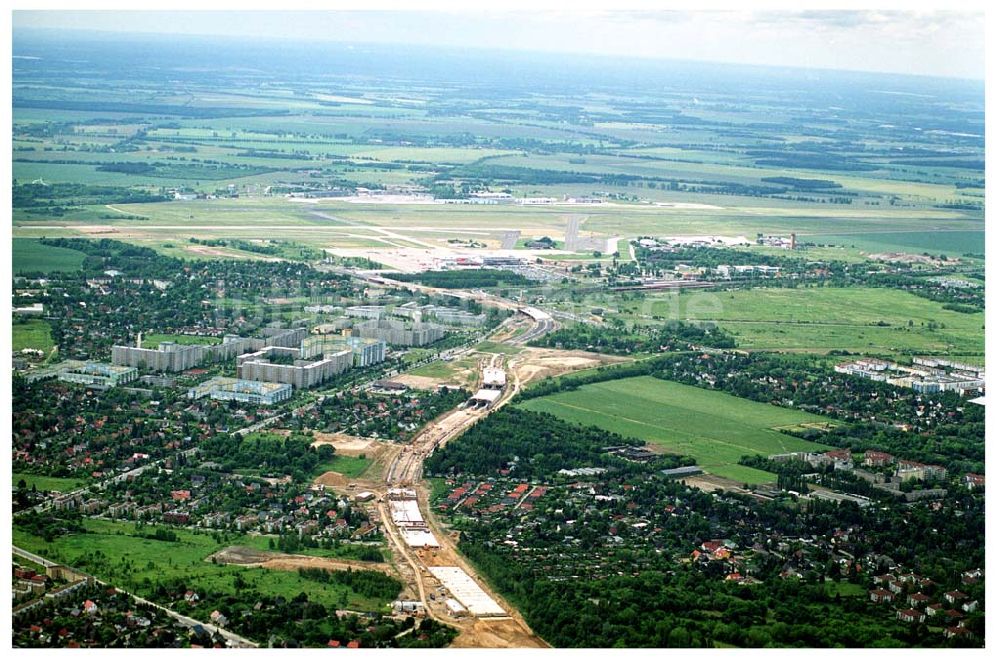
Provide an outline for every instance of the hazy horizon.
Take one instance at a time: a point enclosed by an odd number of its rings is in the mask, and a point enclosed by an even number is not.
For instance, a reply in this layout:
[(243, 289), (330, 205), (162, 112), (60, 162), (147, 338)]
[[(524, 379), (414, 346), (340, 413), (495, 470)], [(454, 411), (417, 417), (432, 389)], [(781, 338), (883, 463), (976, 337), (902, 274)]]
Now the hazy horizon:
[(381, 11), (303, 12), (217, 11), (193, 12), (134, 11), (14, 11), (13, 34), (47, 31), (72, 32), (81, 35), (117, 34), (121, 35), (234, 39), (381, 46), (387, 45), (473, 49), (477, 51), (553, 55), (574, 55), (657, 61), (669, 61), (922, 76), (981, 81), (985, 78), (984, 24), (982, 14), (967, 12), (839, 11), (736, 11), (582, 12), (573, 15), (551, 11), (535, 15), (515, 12), (393, 12)]

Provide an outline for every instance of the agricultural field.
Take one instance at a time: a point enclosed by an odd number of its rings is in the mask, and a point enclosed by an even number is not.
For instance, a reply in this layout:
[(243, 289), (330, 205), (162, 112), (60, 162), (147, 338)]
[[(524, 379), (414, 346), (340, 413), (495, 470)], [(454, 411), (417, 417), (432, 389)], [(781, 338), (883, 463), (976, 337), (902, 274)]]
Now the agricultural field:
[(12, 256), (13, 272), (16, 274), (24, 272), (36, 272), (49, 273), (59, 271), (71, 271), (78, 270), (84, 261), (85, 254), (71, 249), (42, 245), (38, 240), (23, 238), (13, 238)]
[(827, 420), (817, 416), (733, 397), (727, 394), (644, 376), (581, 386), (577, 390), (529, 400), (518, 405), (529, 410), (549, 413), (565, 420), (599, 427), (628, 436), (640, 438), (669, 452), (691, 456), (708, 473), (746, 483), (762, 483), (774, 481), (773, 474), (739, 465), (739, 458), (743, 455), (825, 450), (823, 446), (777, 432), (774, 428), (811, 424), (826, 424)]
[[(301, 597), (343, 611), (388, 613), (390, 600), (430, 593), (427, 620), (369, 627), (390, 645), (442, 645), (454, 637), (428, 629), (452, 596), (427, 574), (432, 566), (460, 565), (508, 610), (503, 620), (453, 619), (455, 647), (589, 647), (964, 646), (984, 637), (983, 580), (968, 575), (985, 564), (984, 409), (951, 392), (929, 395), (859, 378), (830, 376), (830, 366), (863, 354), (906, 361), (917, 354), (985, 364), (985, 97), (981, 80), (468, 49), (282, 40), (97, 38), (80, 31), (33, 29), (16, 33), (12, 51), (12, 258), (16, 300), (43, 300), (45, 312), (14, 319), (13, 349), (40, 348), (48, 356), (105, 361), (120, 343), (214, 345), (224, 333), (256, 337), (278, 327), (369, 333), (337, 309), (307, 314), (304, 305), (384, 305), (380, 317), (397, 316), (401, 304), (510, 309), (515, 315), (461, 356), (437, 358), (480, 331), (450, 326), (448, 339), (409, 351), (393, 343), (383, 363), (342, 373), (277, 405), (189, 398), (182, 387), (96, 390), (65, 383), (15, 381), (15, 544), (140, 595), (163, 598), (163, 584), (206, 591), (198, 616), (232, 598), (260, 610), (263, 641), (280, 622), (326, 636), (331, 611), (310, 630)], [(803, 493), (802, 465), (740, 464), (743, 457), (828, 450), (836, 445), (924, 463), (926, 478), (891, 494), (840, 465), (817, 474), (815, 486), (868, 498), (868, 507), (819, 502), (794, 507), (791, 494), (764, 501), (706, 491), (751, 483)], [(935, 599), (958, 587), (969, 594), (960, 633), (896, 620), (899, 607), (869, 604), (865, 587), (886, 565), (932, 579)], [(143, 506), (134, 523), (83, 504), (55, 521), (26, 510), (44, 499), (118, 475), (139, 464), (153, 468), (121, 496)], [(433, 551), (387, 542), (382, 495), (398, 486), (432, 492), (427, 522), (442, 545)], [(533, 389), (507, 407), (457, 411), (471, 390), (491, 362), (505, 363), (511, 383)], [(332, 488), (365, 484), (379, 497), (378, 511), (302, 493), (309, 481)], [(663, 455), (628, 468), (607, 450), (612, 432)], [(549, 312), (559, 333), (529, 347), (515, 344), (529, 333), (524, 304)], [(316, 559), (356, 559), (394, 579), (377, 583), (298, 567), (346, 569), (345, 563)], [(235, 372), (234, 357), (186, 370), (179, 383)], [(682, 484), (658, 473), (689, 458), (706, 473)], [(405, 396), (381, 395), (381, 377), (411, 389)], [(43, 237), (86, 238), (67, 243), (84, 252), (41, 245)], [(577, 389), (545, 381), (584, 369)], [(885, 251), (927, 255), (912, 259), (871, 259)], [(561, 469), (608, 466), (564, 479)], [(268, 615), (270, 599), (281, 599), (282, 621)], [(713, 385), (702, 389), (642, 373)], [(706, 542), (718, 538), (727, 548), (707, 554)], [(831, 545), (852, 560), (830, 562)]]
[[(148, 595), (158, 580), (180, 578), (207, 590), (235, 591), (237, 574), (248, 585), (266, 594), (291, 599), (303, 591), (313, 601), (342, 608), (365, 611), (384, 611), (388, 603), (372, 600), (336, 583), (321, 583), (303, 578), (294, 572), (215, 564), (207, 559), (214, 553), (231, 545), (259, 546), (262, 536), (246, 543), (244, 536), (227, 537), (178, 529), (171, 529), (177, 536), (176, 542), (150, 538), (155, 528), (148, 525), (139, 528), (134, 523), (95, 519), (83, 519), (87, 533), (81, 534), (73, 533), (57, 537), (50, 543), (17, 527), (13, 529), (13, 544), (52, 560), (76, 567), (140, 595)], [(332, 549), (327, 555), (336, 555)]]

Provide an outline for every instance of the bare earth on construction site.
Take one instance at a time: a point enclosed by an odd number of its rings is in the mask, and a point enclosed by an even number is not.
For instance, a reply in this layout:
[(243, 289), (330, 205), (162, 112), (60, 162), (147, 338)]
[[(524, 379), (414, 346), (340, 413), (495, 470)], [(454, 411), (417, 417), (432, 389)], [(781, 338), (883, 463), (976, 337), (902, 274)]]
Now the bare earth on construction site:
[(528, 382), (557, 376), (568, 372), (629, 361), (629, 358), (587, 352), (576, 350), (562, 350), (546, 348), (526, 348), (511, 362), (522, 385)]
[(687, 486), (699, 489), (706, 492), (713, 492), (717, 490), (731, 491), (743, 489), (743, 484), (733, 480), (722, 477), (709, 474), (700, 474), (700, 475), (684, 478), (682, 482)]
[(314, 432), (313, 437), (314, 440), (312, 446), (315, 447), (325, 444), (333, 446), (336, 454), (341, 455), (354, 457), (363, 454), (367, 456), (371, 454), (379, 449), (378, 443), (374, 440), (341, 433), (334, 433)]
[(392, 381), (402, 384), (414, 389), (431, 390), (435, 390), (442, 384), (450, 381), (447, 379), (443, 379), (426, 376), (422, 376), (407, 374), (403, 374), (392, 378)]
[(348, 480), (346, 476), (337, 472), (331, 471), (327, 471), (320, 475), (313, 480), (314, 484), (320, 484), (327, 487), (338, 488), (342, 488), (348, 486)]
[(479, 618), (474, 620), (470, 625), (462, 625), (459, 635), (455, 638), (450, 647), (457, 648), (544, 648), (549, 646), (536, 636), (525, 632), (523, 627), (516, 621), (508, 618), (500, 619)]
[(215, 559), (216, 563), (290, 571), (298, 570), (300, 568), (320, 568), (330, 570), (373, 570), (393, 575), (397, 574), (395, 568), (389, 564), (339, 559), (265, 551), (242, 546), (229, 546), (211, 555), (207, 560)]

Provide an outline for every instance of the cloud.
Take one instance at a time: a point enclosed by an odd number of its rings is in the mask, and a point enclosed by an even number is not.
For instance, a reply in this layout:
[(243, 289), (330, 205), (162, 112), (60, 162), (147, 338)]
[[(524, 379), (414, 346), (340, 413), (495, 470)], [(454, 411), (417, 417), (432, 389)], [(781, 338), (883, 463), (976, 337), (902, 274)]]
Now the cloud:
[(984, 22), (984, 15), (980, 12), (934, 11), (805, 10), (803, 11), (768, 11), (752, 12), (752, 22), (759, 25), (796, 25), (800, 27), (812, 27), (818, 29), (845, 30), (877, 30), (890, 29), (917, 34), (931, 30), (951, 28), (958, 29), (965, 29)]

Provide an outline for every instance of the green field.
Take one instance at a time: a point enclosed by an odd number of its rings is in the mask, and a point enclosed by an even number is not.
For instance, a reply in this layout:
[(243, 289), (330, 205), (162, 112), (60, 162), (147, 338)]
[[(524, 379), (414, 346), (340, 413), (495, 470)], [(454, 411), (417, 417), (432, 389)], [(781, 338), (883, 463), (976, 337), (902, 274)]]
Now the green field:
[(313, 476), (318, 476), (328, 471), (333, 471), (341, 474), (349, 478), (354, 478), (358, 477), (368, 469), (373, 461), (365, 457), (344, 456), (338, 455), (331, 460), (317, 465), (313, 471)]
[(447, 380), (458, 377), (463, 371), (467, 371), (465, 379), (467, 383), (474, 384), (478, 377), (477, 365), (479, 360), (475, 357), (465, 357), (459, 360), (449, 361), (438, 360), (407, 371), (407, 375), (412, 375)]
[(182, 345), (209, 345), (221, 343), (221, 339), (215, 337), (179, 334), (172, 334), (152, 333), (147, 335), (143, 335), (142, 348), (155, 348), (162, 342), (173, 342)]
[(828, 423), (822, 417), (738, 398), (730, 395), (644, 376), (582, 386), (577, 390), (529, 400), (518, 405), (529, 410), (550, 413), (568, 421), (597, 426), (624, 435), (640, 438), (674, 453), (692, 456), (706, 472), (742, 482), (759, 483), (775, 481), (773, 474), (739, 465), (738, 460), (743, 455), (825, 450), (821, 445), (779, 433), (771, 428), (810, 423)]
[(304, 591), (312, 601), (363, 611), (385, 610), (388, 603), (372, 600), (337, 584), (325, 584), (305, 579), (293, 572), (220, 565), (206, 560), (210, 555), (227, 546), (243, 544), (260, 548), (263, 536), (252, 538), (241, 536), (222, 537), (219, 543), (208, 533), (197, 533), (181, 529), (172, 529), (178, 536), (177, 543), (135, 536), (138, 531), (147, 536), (156, 529), (149, 525), (137, 530), (134, 523), (92, 519), (83, 519), (86, 534), (71, 534), (60, 536), (50, 543), (15, 527), (13, 531), (13, 544), (56, 561), (77, 567), (111, 583), (147, 596), (151, 594), (152, 586), (160, 579), (180, 578), (200, 588), (234, 592), (236, 575), (241, 574), (249, 586), (267, 595), (280, 596), (290, 599)]
[(23, 272), (38, 272), (47, 273), (59, 271), (69, 271), (78, 270), (81, 266), (85, 257), (83, 253), (75, 250), (59, 247), (51, 247), (43, 244), (36, 239), (20, 238), (13, 238), (12, 256), (13, 270), (15, 274)]
[(627, 315), (645, 310), (653, 316), (676, 317), (678, 306), (681, 319), (713, 321), (736, 335), (739, 347), (744, 349), (812, 351), (847, 350), (854, 352), (881, 354), (917, 353), (961, 355), (983, 355), (985, 337), (983, 313), (966, 314), (943, 309), (941, 304), (900, 290), (876, 288), (767, 288), (735, 291), (683, 293), (678, 300), (667, 295), (651, 296), (644, 301), (625, 304), (621, 309)]
[(893, 251), (922, 253), (926, 252), (936, 255), (944, 253), (950, 256), (960, 256), (967, 253), (985, 254), (985, 231), (938, 231), (934, 232), (918, 231), (903, 231), (901, 232), (882, 232), (805, 235), (804, 240), (818, 244), (836, 244), (865, 250), (869, 252), (889, 252)]
[(494, 354), (515, 355), (521, 352), (523, 349), (519, 347), (490, 341), (483, 341), (475, 346), (475, 350), (483, 353)]
[(54, 477), (18, 472), (12, 474), (12, 484), (16, 487), (21, 480), (25, 480), (28, 490), (34, 485), (39, 491), (44, 491), (67, 492), (77, 489), (86, 485), (85, 481), (75, 478), (66, 478)]
[(55, 345), (51, 335), (51, 328), (48, 322), (38, 319), (30, 319), (25, 322), (16, 322), (12, 324), (12, 351), (19, 351), (26, 348), (32, 348), (42, 350), (47, 353)]
[(407, 371), (407, 374), (426, 377), (445, 379), (449, 378), (454, 374), (455, 370), (450, 363), (441, 361), (435, 361), (428, 364), (425, 364)]

